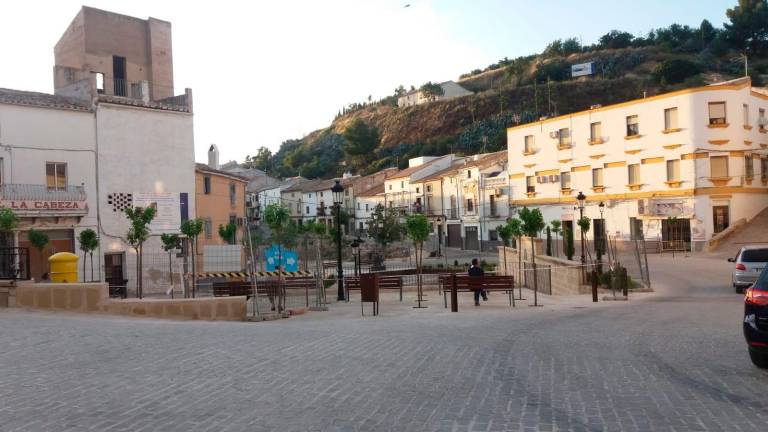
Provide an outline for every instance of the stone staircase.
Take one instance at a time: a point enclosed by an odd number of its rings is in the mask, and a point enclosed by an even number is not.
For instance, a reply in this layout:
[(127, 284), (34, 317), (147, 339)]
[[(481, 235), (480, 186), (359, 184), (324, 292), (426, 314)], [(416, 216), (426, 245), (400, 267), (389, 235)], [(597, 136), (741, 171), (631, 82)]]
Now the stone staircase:
[(710, 248), (709, 251), (719, 256), (731, 257), (735, 256), (739, 249), (743, 246), (749, 244), (768, 244), (768, 208), (761, 211), (757, 216), (736, 228), (726, 237), (720, 239), (714, 247)]

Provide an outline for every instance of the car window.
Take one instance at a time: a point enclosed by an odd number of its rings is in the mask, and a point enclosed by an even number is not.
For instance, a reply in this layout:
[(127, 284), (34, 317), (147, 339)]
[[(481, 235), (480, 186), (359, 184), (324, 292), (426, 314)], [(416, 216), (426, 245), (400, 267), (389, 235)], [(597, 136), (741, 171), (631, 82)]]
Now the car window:
[(758, 280), (754, 283), (753, 287), (757, 290), (766, 291), (768, 291), (768, 267), (765, 267), (758, 278)]
[(768, 262), (768, 248), (764, 249), (748, 249), (743, 251), (740, 258), (740, 262)]

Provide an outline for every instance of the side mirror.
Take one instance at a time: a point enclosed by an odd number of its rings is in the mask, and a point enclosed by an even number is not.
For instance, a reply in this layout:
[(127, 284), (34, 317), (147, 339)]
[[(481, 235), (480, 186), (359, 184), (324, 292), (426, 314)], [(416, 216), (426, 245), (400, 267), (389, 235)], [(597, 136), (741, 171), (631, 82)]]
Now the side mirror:
[(728, 262), (735, 262), (735, 258), (728, 258)]

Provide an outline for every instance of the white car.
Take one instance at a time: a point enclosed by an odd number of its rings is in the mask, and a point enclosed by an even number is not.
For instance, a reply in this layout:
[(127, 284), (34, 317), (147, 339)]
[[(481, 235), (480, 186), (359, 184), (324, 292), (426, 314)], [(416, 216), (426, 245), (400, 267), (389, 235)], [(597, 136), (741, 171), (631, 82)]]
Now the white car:
[(737, 293), (741, 293), (755, 282), (762, 271), (768, 263), (768, 245), (750, 245), (742, 247), (735, 258), (729, 258), (728, 261), (736, 264), (732, 274), (732, 284)]

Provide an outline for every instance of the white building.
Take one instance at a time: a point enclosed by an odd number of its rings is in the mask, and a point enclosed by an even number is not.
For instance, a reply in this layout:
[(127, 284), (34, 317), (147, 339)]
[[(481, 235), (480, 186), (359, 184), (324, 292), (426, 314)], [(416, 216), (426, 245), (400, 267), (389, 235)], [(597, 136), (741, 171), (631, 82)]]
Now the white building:
[(386, 203), (387, 207), (393, 207), (401, 209), (404, 214), (411, 211), (418, 211), (423, 205), (423, 194), (422, 185), (419, 181), (424, 178), (451, 166), (455, 158), (454, 154), (449, 154), (441, 157), (425, 156), (410, 159), (408, 168), (402, 170), (387, 176), (384, 182), (385, 188)]
[[(147, 81), (142, 66), (156, 64), (152, 77), (172, 83), (172, 75), (165, 74), (170, 55), (170, 24), (157, 20), (143, 20), (84, 7), (56, 46), (55, 95), (7, 90), (0, 91), (0, 163), (2, 174), (2, 205), (17, 208), (22, 204), (36, 206), (36, 211), (18, 211), (23, 220), (18, 235), (20, 245), (24, 246), (25, 232), (31, 227), (48, 232), (56, 251), (80, 252), (75, 239), (81, 230), (92, 227), (99, 235), (100, 247), (94, 254), (94, 279), (135, 287), (135, 253), (125, 240), (129, 225), (123, 210), (133, 206), (154, 206), (158, 213), (151, 225), (152, 237), (143, 248), (150, 253), (144, 259), (144, 291), (168, 285), (168, 258), (155, 260), (151, 252), (160, 250), (159, 234), (178, 231), (182, 221), (195, 215), (194, 141), (191, 91), (187, 89), (184, 95), (172, 97), (173, 89)], [(102, 24), (109, 24), (114, 38), (100, 39)], [(121, 37), (128, 45), (140, 47), (138, 51), (120, 48)], [(112, 54), (128, 52), (137, 57), (121, 57)], [(33, 268), (33, 274), (42, 273), (43, 269)], [(145, 40), (152, 30), (152, 43)], [(107, 65), (100, 58), (115, 60)], [(90, 264), (87, 273), (90, 280)]]
[[(768, 205), (768, 121), (765, 114), (768, 109), (768, 96), (762, 91), (751, 87), (748, 78), (715, 85), (688, 89), (548, 119), (508, 129), (509, 157), (509, 177), (512, 189), (512, 205), (541, 208), (545, 221), (562, 220), (565, 226), (573, 226), (579, 211), (574, 209), (577, 194), (582, 191), (587, 197), (585, 213), (594, 223), (589, 236), (600, 235), (604, 222), (605, 232), (622, 240), (644, 237), (663, 241), (660, 245), (676, 247), (691, 240), (695, 250), (738, 219), (750, 219)], [(603, 223), (597, 206), (601, 201), (605, 206)]]
[(445, 100), (454, 98), (473, 94), (472, 92), (465, 89), (458, 84), (452, 81), (448, 81), (438, 84), (444, 93), (439, 96), (431, 96), (426, 95), (421, 91), (417, 89), (413, 90), (398, 98), (398, 107), (405, 107), (412, 106), (439, 100)]

